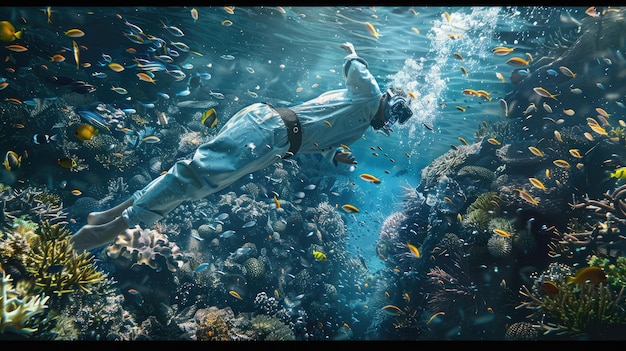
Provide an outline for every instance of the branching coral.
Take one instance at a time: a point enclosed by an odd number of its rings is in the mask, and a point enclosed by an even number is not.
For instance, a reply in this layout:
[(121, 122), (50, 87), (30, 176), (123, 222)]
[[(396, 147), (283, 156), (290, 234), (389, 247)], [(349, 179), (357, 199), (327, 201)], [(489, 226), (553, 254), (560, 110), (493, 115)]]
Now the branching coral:
[(48, 221), (62, 223), (66, 220), (67, 215), (57, 197), (46, 194), (44, 190), (40, 190), (31, 186), (22, 190), (15, 190), (9, 195), (3, 195), (2, 212), (0, 216), (2, 220), (14, 220), (20, 217), (24, 217), (34, 222)]
[[(543, 293), (530, 291), (525, 285), (521, 287), (520, 294), (528, 299), (516, 307), (516, 309), (523, 308), (531, 309), (533, 312), (527, 317), (540, 321), (542, 327), (546, 329), (546, 333), (555, 332), (559, 335), (578, 335), (587, 334), (596, 337), (602, 337), (606, 331), (615, 326), (623, 327), (626, 323), (626, 302), (623, 295), (624, 287), (621, 288), (617, 294), (612, 290), (610, 286), (603, 283), (597, 285), (589, 284), (568, 284), (565, 279), (560, 279), (553, 283), (554, 287)], [(543, 322), (545, 316), (549, 318), (554, 318), (558, 324), (552, 325)]]
[(48, 293), (54, 293), (59, 295), (72, 292), (77, 288), (87, 293), (92, 293), (88, 286), (102, 281), (106, 278), (106, 274), (96, 268), (89, 253), (85, 252), (79, 254), (73, 249), (69, 240), (72, 233), (62, 225), (43, 222), (40, 227), (38, 236), (34, 237), (31, 243), (31, 251), (26, 257), (25, 263), (26, 269), (34, 278), (36, 287)]
[(616, 188), (610, 193), (605, 193), (604, 195), (605, 199), (599, 200), (589, 199), (585, 199), (584, 202), (576, 204), (572, 204), (572, 208), (575, 209), (583, 208), (587, 210), (593, 211), (594, 215), (606, 218), (608, 213), (610, 213), (617, 217), (617, 221), (622, 225), (626, 224), (626, 183)]
[(39, 314), (43, 313), (47, 307), (46, 303), (50, 297), (42, 293), (40, 296), (27, 296), (21, 299), (12, 292), (13, 288), (12, 280), (10, 275), (6, 275), (4, 271), (0, 268), (2, 272), (2, 278), (0, 281), (0, 289), (2, 293), (0, 297), (0, 333), (13, 332), (20, 334), (31, 334), (38, 330), (29, 325), (32, 317)]

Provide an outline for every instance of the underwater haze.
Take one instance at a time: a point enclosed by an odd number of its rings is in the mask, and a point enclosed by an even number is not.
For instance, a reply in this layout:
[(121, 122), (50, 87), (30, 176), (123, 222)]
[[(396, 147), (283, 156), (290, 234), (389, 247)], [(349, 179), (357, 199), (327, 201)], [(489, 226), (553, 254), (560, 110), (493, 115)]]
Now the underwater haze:
[[(0, 340), (185, 340), (208, 341), (423, 340), (618, 340), (626, 327), (626, 242), (621, 230), (626, 230), (626, 85), (626, 7), (469, 6), (465, 7), (369, 6), (22, 7), (0, 7), (0, 152), (5, 153), (0, 171), (0, 286)], [(316, 154), (298, 154), (243, 177), (221, 191), (199, 200), (187, 201), (150, 227), (135, 227), (120, 234), (114, 242), (81, 254), (72, 248), (69, 238), (87, 223), (87, 214), (118, 205), (216, 135), (234, 113), (258, 101), (286, 108), (312, 99), (327, 91), (345, 88), (342, 67), (346, 53), (339, 45), (350, 41), (384, 92), (390, 85), (406, 89), (413, 117), (387, 135), (371, 128), (347, 148), (359, 164), (335, 166)]]

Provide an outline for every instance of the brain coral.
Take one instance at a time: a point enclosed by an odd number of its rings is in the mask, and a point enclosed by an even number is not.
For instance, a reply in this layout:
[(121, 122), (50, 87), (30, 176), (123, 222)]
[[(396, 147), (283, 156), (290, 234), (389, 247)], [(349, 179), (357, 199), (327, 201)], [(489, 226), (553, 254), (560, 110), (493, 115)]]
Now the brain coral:
[[(173, 242), (170, 243), (166, 235), (152, 229), (142, 229), (137, 227), (127, 230), (118, 236), (113, 244), (107, 247), (107, 256), (114, 259), (123, 259), (124, 263), (130, 263), (132, 268), (141, 265), (146, 265), (154, 269), (159, 273), (162, 269), (160, 262), (165, 262), (168, 270), (174, 272), (183, 265), (183, 255), (179, 247)], [(158, 257), (165, 259), (160, 261)]]

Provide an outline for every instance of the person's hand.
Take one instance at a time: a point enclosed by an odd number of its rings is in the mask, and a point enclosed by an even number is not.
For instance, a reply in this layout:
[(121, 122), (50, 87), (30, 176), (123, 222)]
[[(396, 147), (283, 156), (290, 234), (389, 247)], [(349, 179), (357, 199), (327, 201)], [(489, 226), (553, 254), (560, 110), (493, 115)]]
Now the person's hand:
[(346, 42), (342, 44), (341, 43), (340, 47), (347, 51), (350, 54), (354, 54), (356, 53), (354, 48), (353, 44), (349, 42)]
[(334, 161), (346, 164), (355, 165), (358, 163), (355, 159), (354, 154), (353, 156), (351, 152), (349, 152), (340, 151), (336, 153), (334, 157)]

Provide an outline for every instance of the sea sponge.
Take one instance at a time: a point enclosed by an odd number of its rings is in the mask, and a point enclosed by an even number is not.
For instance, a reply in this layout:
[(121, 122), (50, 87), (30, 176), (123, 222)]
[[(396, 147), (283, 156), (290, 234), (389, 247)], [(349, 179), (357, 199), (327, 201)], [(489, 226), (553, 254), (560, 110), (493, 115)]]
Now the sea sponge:
[[(167, 235), (153, 229), (143, 229), (136, 227), (127, 230), (118, 236), (113, 244), (108, 246), (106, 250), (107, 256), (118, 261), (115, 263), (124, 265), (130, 264), (131, 268), (141, 265), (146, 265), (154, 269), (159, 273), (162, 269), (161, 263), (164, 262), (169, 271), (174, 272), (183, 266), (183, 254), (179, 247), (173, 242), (169, 242)], [(163, 260), (157, 258), (163, 258)]]

